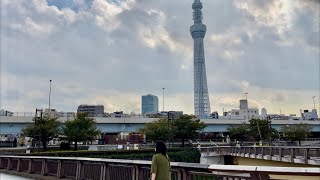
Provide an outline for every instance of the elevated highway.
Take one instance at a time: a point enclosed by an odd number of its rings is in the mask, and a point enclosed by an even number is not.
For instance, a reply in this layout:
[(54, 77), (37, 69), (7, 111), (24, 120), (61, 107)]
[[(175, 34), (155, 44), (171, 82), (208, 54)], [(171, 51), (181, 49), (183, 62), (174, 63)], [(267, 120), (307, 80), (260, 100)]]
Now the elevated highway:
[[(114, 118), (98, 117), (94, 118), (97, 123), (97, 127), (103, 132), (117, 133), (124, 132), (137, 132), (141, 128), (147, 123), (157, 120), (157, 118), (143, 118), (139, 117), (127, 118)], [(22, 128), (24, 128), (27, 124), (34, 123), (32, 116), (25, 116), (27, 117), (19, 116), (0, 116), (0, 130), (1, 134), (19, 134)], [(226, 132), (228, 127), (231, 125), (238, 125), (246, 121), (241, 119), (237, 120), (221, 119), (200, 119), (208, 126), (204, 130), (204, 132)], [(271, 124), (272, 127), (278, 130), (285, 125), (293, 125), (301, 123), (306, 123), (313, 129), (310, 131), (320, 133), (320, 121), (309, 121), (287, 120), (273, 120)], [(58, 118), (61, 123), (63, 123), (69, 119), (65, 117)]]

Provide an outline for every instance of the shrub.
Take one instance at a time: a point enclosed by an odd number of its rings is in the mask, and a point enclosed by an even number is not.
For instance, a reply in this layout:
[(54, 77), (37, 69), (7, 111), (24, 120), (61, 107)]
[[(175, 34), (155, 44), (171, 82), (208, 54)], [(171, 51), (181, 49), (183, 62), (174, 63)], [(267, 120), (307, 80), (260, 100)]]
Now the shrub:
[[(117, 159), (140, 160), (152, 160), (152, 156), (154, 155), (154, 149), (143, 149), (139, 150), (126, 150), (104, 151), (90, 151), (86, 150), (78, 151), (70, 151), (66, 152), (62, 151), (50, 152), (44, 152), (33, 154), (29, 154), (32, 156), (45, 156), (68, 157), (83, 157), (96, 158)], [(201, 155), (197, 148), (173, 148), (172, 149), (168, 149), (168, 154), (170, 158), (171, 162), (182, 162), (195, 163), (199, 163)]]
[(69, 150), (71, 149), (70, 144), (71, 143), (67, 143), (63, 142), (60, 144), (60, 149), (64, 151)]

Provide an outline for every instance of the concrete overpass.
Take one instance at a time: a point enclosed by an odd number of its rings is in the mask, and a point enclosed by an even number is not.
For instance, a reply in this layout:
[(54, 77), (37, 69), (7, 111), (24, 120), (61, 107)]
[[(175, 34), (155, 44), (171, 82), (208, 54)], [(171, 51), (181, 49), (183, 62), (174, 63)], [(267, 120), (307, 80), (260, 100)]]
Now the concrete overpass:
[(313, 166), (320, 167), (320, 148), (308, 146), (309, 147), (293, 146), (244, 146), (240, 147), (232, 146), (213, 146), (209, 147), (197, 147), (201, 153), (201, 163), (206, 164), (227, 164), (231, 162), (226, 163), (225, 160), (226, 158), (224, 156), (232, 157), (231, 164), (244, 165), (256, 165), (277, 166), (300, 167), (311, 167)]
[[(141, 128), (147, 123), (157, 120), (159, 118), (143, 118), (139, 117), (129, 118), (115, 118), (97, 117), (93, 119), (97, 122), (97, 127), (103, 132), (117, 133), (122, 132), (137, 132)], [(1, 134), (19, 134), (22, 128), (26, 127), (27, 124), (34, 123), (33, 117), (29, 116), (25, 117), (21, 116), (0, 116), (0, 130)], [(228, 127), (231, 125), (236, 125), (247, 121), (243, 120), (216, 119), (200, 119), (208, 126), (204, 130), (204, 132), (226, 132)], [(284, 125), (293, 125), (301, 123), (306, 123), (312, 128), (312, 132), (320, 133), (320, 121), (309, 121), (287, 120), (273, 120), (271, 126), (278, 130)], [(69, 119), (65, 117), (58, 118), (61, 123), (63, 123)]]

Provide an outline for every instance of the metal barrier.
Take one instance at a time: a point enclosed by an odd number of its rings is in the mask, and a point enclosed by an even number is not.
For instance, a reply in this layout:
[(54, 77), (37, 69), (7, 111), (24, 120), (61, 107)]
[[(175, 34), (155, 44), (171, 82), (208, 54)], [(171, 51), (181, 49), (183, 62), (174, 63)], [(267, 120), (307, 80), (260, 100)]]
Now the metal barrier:
[(262, 147), (256, 146), (244, 146), (240, 147), (232, 146), (212, 146), (210, 147), (199, 147), (200, 150), (204, 156), (212, 156), (229, 155), (243, 157), (262, 159), (270, 160), (287, 162), (308, 164), (315, 165), (320, 165), (320, 147), (291, 147), (283, 146), (285, 147), (268, 146)]
[[(101, 180), (148, 180), (150, 176), (150, 171), (151, 161), (109, 159), (87, 158), (63, 157), (45, 157), (23, 156), (0, 156), (0, 169), (4, 169), (8, 171), (25, 172), (37, 174), (44, 176), (49, 176), (58, 178), (64, 178), (80, 180), (80, 179)], [(171, 162), (172, 170), (172, 180), (213, 179), (217, 180), (228, 179), (244, 179), (253, 180), (258, 179), (262, 180), (273, 179), (273, 175), (284, 175), (288, 176), (292, 175), (297, 176), (320, 177), (320, 168), (298, 168), (251, 166), (221, 165), (209, 165), (190, 163)]]

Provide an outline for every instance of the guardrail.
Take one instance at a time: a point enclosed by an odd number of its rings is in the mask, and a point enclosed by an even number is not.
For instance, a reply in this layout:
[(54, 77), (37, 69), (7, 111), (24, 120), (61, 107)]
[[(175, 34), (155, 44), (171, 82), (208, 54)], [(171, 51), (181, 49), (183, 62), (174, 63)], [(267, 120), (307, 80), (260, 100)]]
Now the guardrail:
[(227, 155), (252, 158), (279, 161), (286, 162), (299, 163), (315, 165), (320, 165), (320, 147), (281, 147), (269, 146), (263, 147), (255, 146), (257, 147), (251, 146), (244, 146), (240, 147), (232, 146), (212, 146), (210, 147), (199, 147), (201, 152), (206, 156)]
[[(151, 161), (109, 159), (60, 157), (42, 157), (20, 156), (0, 156), (0, 167), (4, 172), (8, 171), (23, 172), (45, 176), (50, 176), (58, 178), (56, 179), (63, 178), (74, 179), (78, 180), (82, 179), (103, 180), (148, 180), (150, 176), (150, 171)], [(237, 179), (256, 180), (254, 179), (266, 180), (271, 178), (276, 175), (297, 176), (320, 177), (320, 168), (292, 168), (280, 167), (248, 166), (222, 165), (208, 165), (188, 163), (171, 162), (172, 170), (172, 180), (178, 180), (209, 179), (228, 179), (230, 178)]]

